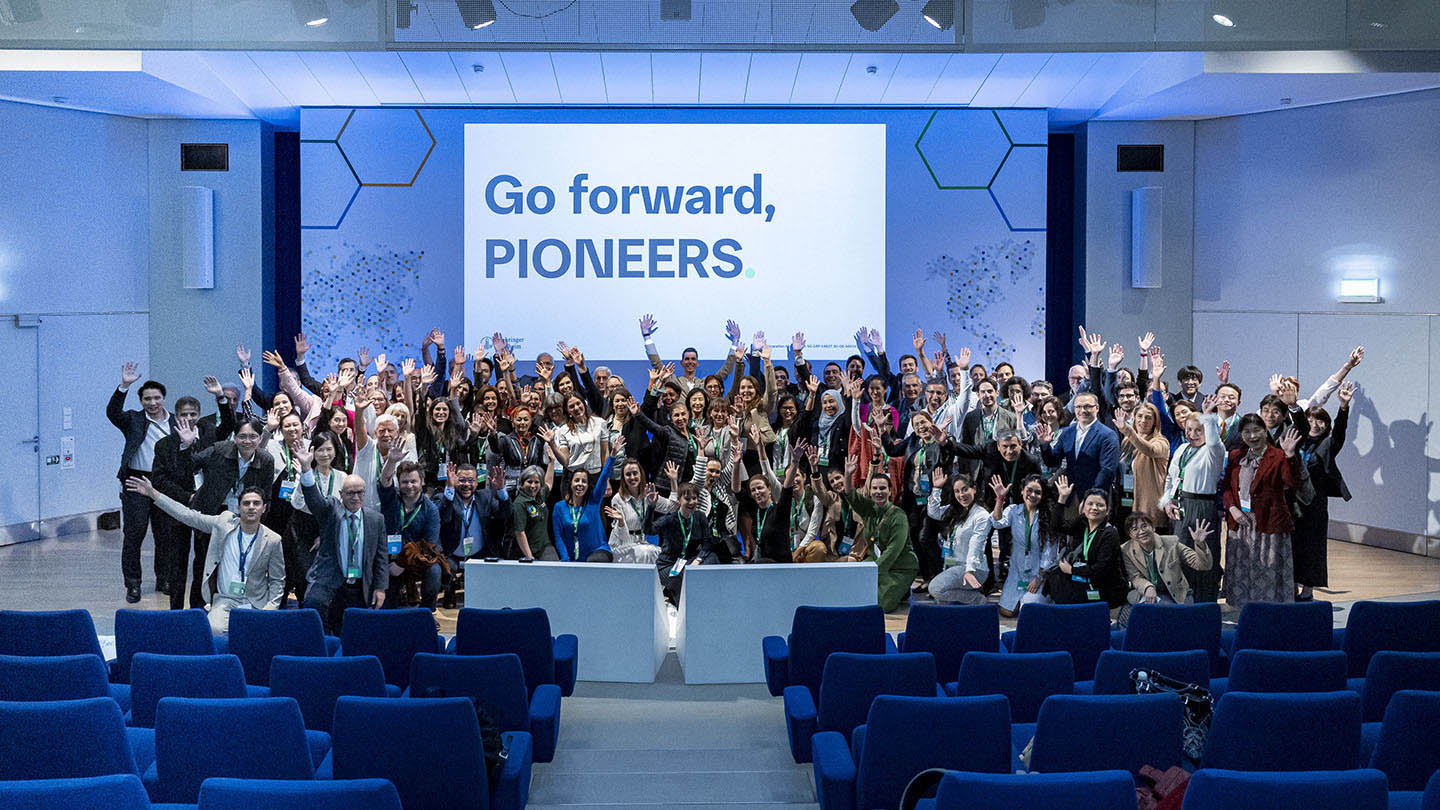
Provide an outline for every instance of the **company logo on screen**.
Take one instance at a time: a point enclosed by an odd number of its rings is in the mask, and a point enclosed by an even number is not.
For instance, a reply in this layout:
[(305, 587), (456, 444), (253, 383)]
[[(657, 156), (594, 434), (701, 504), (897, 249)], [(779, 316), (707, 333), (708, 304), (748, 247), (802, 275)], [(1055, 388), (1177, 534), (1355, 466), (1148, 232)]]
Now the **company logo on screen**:
[[(520, 278), (733, 278), (755, 274), (745, 267), (742, 243), (734, 237), (706, 238), (597, 235), (562, 238), (486, 238), (484, 248), (485, 278), (496, 278), (496, 272)], [(512, 174), (495, 174), (485, 185), (484, 204), (491, 213), (504, 216), (570, 216), (587, 218), (625, 217), (626, 230), (632, 230), (637, 216), (657, 217), (666, 232), (675, 232), (675, 218), (757, 217), (771, 223), (777, 209), (763, 200), (763, 174), (757, 172), (743, 185), (610, 185), (592, 182), (588, 173), (575, 173), (568, 187), (559, 194), (547, 184), (527, 185)]]

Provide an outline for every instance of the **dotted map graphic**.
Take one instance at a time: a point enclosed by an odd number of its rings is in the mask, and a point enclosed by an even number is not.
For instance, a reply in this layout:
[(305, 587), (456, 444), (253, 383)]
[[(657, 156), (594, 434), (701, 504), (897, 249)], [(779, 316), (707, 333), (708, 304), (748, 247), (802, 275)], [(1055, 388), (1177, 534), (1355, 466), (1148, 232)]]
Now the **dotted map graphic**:
[(369, 250), (344, 241), (339, 246), (305, 252), (305, 272), (302, 280), (303, 328), (315, 350), (309, 367), (320, 369), (333, 367), (335, 361), (363, 346), (374, 352), (387, 351), (393, 363), (405, 356), (419, 356), (416, 336), (405, 334), (399, 325), (418, 300), (423, 268), (424, 251)]
[[(1013, 356), (1017, 347), (1005, 337), (1014, 334), (1021, 324), (1025, 324), (1031, 337), (1041, 337), (1044, 333), (1045, 310), (1043, 304), (1036, 305), (1028, 303), (1036, 291), (1043, 303), (1043, 281), (1034, 281), (1035, 244), (1030, 238), (1012, 239), (978, 246), (964, 258), (942, 254), (926, 263), (925, 271), (927, 280), (937, 281), (944, 286), (947, 313), (962, 333), (950, 336), (949, 344), (957, 350), (961, 346), (973, 347), (975, 361), (984, 362), (984, 358), (1007, 358)], [(1011, 302), (1012, 296), (1016, 300), (1028, 302), (1018, 310)], [(996, 326), (1006, 329), (1005, 333), (996, 330)]]

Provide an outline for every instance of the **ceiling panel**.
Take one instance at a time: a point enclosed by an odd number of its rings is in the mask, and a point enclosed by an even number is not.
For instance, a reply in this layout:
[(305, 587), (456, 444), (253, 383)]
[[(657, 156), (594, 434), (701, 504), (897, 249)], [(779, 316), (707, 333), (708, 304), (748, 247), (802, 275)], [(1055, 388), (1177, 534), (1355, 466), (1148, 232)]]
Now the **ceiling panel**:
[(401, 52), (400, 57), (425, 102), (429, 104), (445, 104), (468, 103), (470, 98), (447, 52)]
[(652, 83), (654, 104), (695, 104), (699, 102), (701, 55), (697, 53), (681, 52), (657, 52), (652, 55)]
[(315, 77), (326, 89), (335, 104), (349, 106), (373, 106), (379, 104), (379, 100), (347, 53), (340, 52), (315, 51), (302, 53), (300, 57)]
[(1111, 53), (1100, 55), (1094, 66), (1076, 83), (1066, 95), (1052, 105), (1056, 108), (1078, 110), (1098, 110), (1122, 86), (1155, 55), (1146, 53)]
[(883, 97), (887, 86), (900, 60), (900, 54), (858, 54), (850, 61), (836, 97), (837, 104), (872, 104), (879, 103)]
[(283, 93), (292, 103), (301, 106), (325, 106), (333, 103), (331, 96), (295, 52), (254, 51), (248, 53), (251, 59)]
[(751, 58), (745, 97), (746, 104), (789, 104), (801, 60), (801, 55), (793, 53), (754, 53)]
[(999, 62), (1000, 56), (995, 54), (954, 54), (950, 58), (926, 101), (933, 104), (952, 105), (970, 104), (987, 77)]
[(550, 57), (562, 104), (603, 104), (608, 102), (605, 79), (599, 53), (569, 52), (553, 52)]
[(611, 104), (647, 104), (653, 102), (651, 55), (647, 53), (607, 52), (600, 55), (607, 98)]
[(886, 89), (882, 101), (888, 104), (912, 104), (923, 103), (927, 100), (951, 58), (950, 54), (903, 54), (900, 59)]
[(517, 103), (525, 104), (544, 103), (561, 103), (561, 98), (549, 53), (521, 52), (505, 52), (500, 55)]
[(285, 95), (250, 58), (246, 53), (237, 51), (202, 52), (201, 59), (242, 102), (259, 116), (268, 120), (277, 115), (287, 116), (293, 113), (294, 106)]
[(1035, 53), (1004, 54), (989, 74), (971, 102), (972, 107), (1009, 107), (1014, 105), (1051, 58), (1051, 54)]
[(719, 53), (701, 53), (700, 104), (736, 104), (744, 102), (750, 67), (750, 54), (733, 52)]
[(795, 80), (791, 101), (798, 104), (833, 104), (852, 58), (850, 54), (840, 53), (808, 53), (803, 55)]
[(504, 66), (498, 53), (488, 52), (462, 51), (464, 52), (451, 52), (449, 56), (463, 84), (472, 103), (483, 104), (503, 104), (514, 103), (516, 99)]
[(351, 58), (381, 104), (412, 104), (423, 103), (423, 97), (397, 53), (366, 52), (351, 52)]
[(1053, 107), (1070, 92), (1098, 61), (1099, 54), (1061, 53), (1055, 55), (1047, 62), (1015, 103), (1017, 107)]

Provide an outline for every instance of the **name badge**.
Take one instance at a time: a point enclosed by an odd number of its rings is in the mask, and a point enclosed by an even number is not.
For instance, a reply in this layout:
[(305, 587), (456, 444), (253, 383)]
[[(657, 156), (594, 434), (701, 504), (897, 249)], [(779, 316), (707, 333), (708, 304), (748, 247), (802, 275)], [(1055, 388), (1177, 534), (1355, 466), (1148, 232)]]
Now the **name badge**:
[(1127, 491), (1133, 491), (1134, 487), (1134, 481), (1135, 481), (1133, 472), (1124, 472), (1122, 479), (1122, 486)]
[(228, 585), (227, 589), (230, 596), (235, 597), (244, 597), (244, 583), (237, 581), (230, 581)]
[(1017, 580), (1017, 590), (1027, 590), (1030, 582), (1029, 578), (1022, 580)]
[(392, 534), (387, 536), (387, 549), (389, 554), (396, 555), (400, 553), (402, 545), (402, 536), (399, 534)]
[(949, 543), (941, 544), (942, 558), (948, 559), (954, 556), (953, 548)]
[(437, 465), (437, 480), (442, 481), (448, 480), (447, 475), (446, 465), (442, 463)]
[(686, 566), (687, 561), (682, 558), (677, 560), (670, 570), (670, 576), (674, 577), (680, 575)]
[(1086, 593), (1087, 599), (1092, 602), (1099, 601), (1100, 597), (1098, 590), (1091, 588), (1093, 589), (1087, 589)]
[(469, 557), (475, 552), (475, 539), (472, 537), (463, 537), (461, 544), (461, 556)]
[(477, 465), (477, 479), (478, 485), (482, 487), (486, 485), (487, 481), (487, 473), (483, 464)]
[(849, 554), (853, 546), (853, 541), (848, 538), (842, 538), (837, 545), (838, 554), (842, 556)]
[(347, 579), (359, 579), (361, 576), (360, 568), (352, 566), (347, 569), (347, 573), (346, 575)]
[(278, 492), (278, 499), (287, 500), (291, 498), (295, 490), (294, 480), (286, 479), (281, 482)]

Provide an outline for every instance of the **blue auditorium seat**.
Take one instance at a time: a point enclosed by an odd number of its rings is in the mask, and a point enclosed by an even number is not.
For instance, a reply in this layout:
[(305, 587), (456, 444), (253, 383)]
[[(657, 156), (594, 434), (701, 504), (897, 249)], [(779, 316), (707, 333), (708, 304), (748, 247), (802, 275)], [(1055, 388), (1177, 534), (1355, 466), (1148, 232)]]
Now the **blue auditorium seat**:
[(1226, 658), (1221, 650), (1221, 628), (1220, 607), (1217, 603), (1181, 604), (1133, 604), (1120, 648), (1127, 651), (1150, 652), (1167, 652), (1204, 649), (1210, 657), (1213, 675), (1224, 675), (1227, 667)]
[(1093, 678), (1095, 664), (1101, 652), (1111, 647), (1109, 609), (1104, 603), (1093, 603), (1060, 605), (1032, 604), (1024, 605), (1019, 612), (1016, 630), (1005, 633), (1002, 638), (1010, 650), (1017, 653), (1066, 652), (1071, 655), (1075, 680), (1089, 680)]
[(1440, 810), (1440, 771), (1437, 771), (1429, 780), (1423, 791), (1390, 790), (1388, 810)]
[(1385, 775), (1375, 770), (1272, 772), (1241, 771), (1205, 768), (1194, 773), (1186, 789), (1182, 810), (1237, 810), (1243, 808), (1262, 808), (1266, 810), (1386, 810), (1388, 803)]
[[(318, 611), (311, 609), (292, 610), (241, 610), (232, 612), (229, 619), (228, 652), (237, 656), (243, 665), (247, 684), (268, 686), (271, 661), (275, 655), (308, 656), (329, 656), (331, 652)], [(334, 639), (336, 647), (340, 640)]]
[(1075, 684), (1076, 693), (1089, 693), (1099, 695), (1114, 694), (1119, 695), (1135, 693), (1130, 673), (1136, 669), (1145, 669), (1185, 683), (1192, 683), (1208, 688), (1210, 683), (1211, 659), (1204, 650), (1195, 650), (1175, 652), (1137, 652), (1117, 650), (1107, 650), (1102, 652), (1097, 662), (1094, 681), (1080, 681)]
[[(0, 655), (27, 656), (55, 656), (88, 654), (103, 658), (103, 654), (91, 615), (88, 611), (76, 609), (59, 611), (32, 611), (0, 610)], [(110, 687), (110, 694), (120, 705), (122, 713), (130, 710), (130, 691), (128, 683), (112, 683)]]
[(485, 655), (513, 653), (520, 657), (524, 668), (527, 688), (532, 694), (540, 684), (554, 684), (560, 687), (563, 696), (570, 696), (574, 690), (578, 661), (578, 638), (569, 633), (552, 637), (548, 615), (543, 608), (513, 609), (486, 609), (464, 608), (459, 611), (455, 635), (447, 651), (463, 655)]
[(1350, 691), (1318, 693), (1249, 693), (1230, 691), (1217, 700), (1203, 759), (1203, 767), (1250, 771), (1296, 771), (1353, 769), (1358, 765), (1360, 753), (1360, 695)]
[(471, 810), (488, 806), (492, 810), (521, 810), (528, 801), (532, 758), (529, 733), (505, 732), (510, 748), (500, 778), (491, 786), (486, 774), (479, 726), (472, 702), (464, 698), (369, 698), (344, 696), (335, 703), (333, 771), (334, 779), (384, 778), (393, 783), (406, 810)]
[(151, 804), (139, 777), (133, 774), (114, 774), (112, 775), (67, 779), (43, 779), (19, 781), (0, 781), (0, 808), (7, 810), (150, 810)]
[(142, 728), (154, 728), (158, 702), (165, 697), (219, 698), (238, 699), (248, 697), (240, 659), (233, 655), (179, 655), (139, 653), (134, 656), (130, 666), (133, 705), (128, 724)]
[(1241, 610), (1236, 629), (1228, 632), (1222, 630), (1222, 639), (1228, 655), (1242, 649), (1286, 651), (1317, 651), (1333, 649), (1334, 612), (1332, 603), (1318, 600), (1310, 602), (1279, 603), (1253, 602), (1245, 604)]
[(403, 810), (396, 788), (387, 780), (378, 778), (337, 781), (246, 779), (210, 777), (201, 784), (198, 810), (332, 810)]
[(1345, 650), (1350, 664), (1350, 678), (1360, 678), (1366, 675), (1371, 657), (1379, 651), (1440, 652), (1440, 600), (1410, 602), (1384, 602), (1360, 601), (1351, 606), (1345, 630), (1336, 631), (1337, 647)]
[(215, 655), (217, 651), (206, 612), (201, 609), (175, 610), (168, 611), (158, 610), (121, 609), (116, 611), (114, 620), (116, 657), (111, 667), (111, 679), (119, 683), (131, 683), (131, 661), (136, 653), (152, 653), (168, 655)]
[(1348, 662), (1343, 652), (1335, 650), (1321, 651), (1290, 651), (1239, 649), (1232, 660), (1228, 678), (1216, 679), (1216, 691), (1257, 692), (1327, 692), (1347, 690)]
[(0, 702), (0, 776), (0, 780), (65, 779), (139, 773), (127, 737), (123, 718), (116, 702), (108, 697), (88, 699), (39, 702)]
[(1391, 790), (1422, 791), (1431, 776), (1440, 770), (1440, 692), (1401, 690), (1390, 699), (1367, 765), (1385, 773)]
[(939, 694), (933, 658), (929, 653), (893, 654), (865, 654), (840, 652), (831, 654), (826, 661), (821, 682), (819, 703), (812, 701), (809, 687), (801, 685), (787, 686), (783, 694), (787, 730), (792, 756), (797, 763), (811, 762), (812, 756), (812, 736), (821, 731), (838, 732), (848, 742), (853, 729), (864, 722), (874, 698), (880, 695), (903, 695), (932, 698)]
[(828, 607), (800, 606), (796, 608), (789, 637), (768, 636), (762, 639), (762, 654), (764, 658), (767, 687), (772, 695), (780, 697), (788, 686), (804, 686), (809, 690), (813, 701), (818, 701), (821, 678), (827, 657), (834, 652), (882, 654), (887, 651), (889, 643), (885, 628), (883, 611), (876, 604), (854, 607)]
[(347, 608), (342, 619), (340, 651), (343, 655), (352, 656), (372, 655), (380, 659), (387, 683), (403, 688), (409, 685), (411, 661), (415, 654), (424, 652), (435, 653), (444, 652), (443, 638), (436, 632), (435, 615), (425, 608), (382, 610)]
[(272, 696), (294, 698), (298, 703), (307, 729), (331, 732), (335, 703), (341, 695), (383, 698), (389, 695), (381, 661), (374, 656), (348, 656), (326, 657), (300, 656), (276, 656), (272, 662), (270, 673), (270, 689)]
[(960, 662), (967, 651), (999, 652), (999, 604), (991, 603), (980, 605), (942, 605), (916, 602), (909, 607), (905, 631), (898, 634), (898, 652), (929, 652), (935, 657), (937, 676), (943, 684), (957, 679)]
[(951, 771), (941, 779), (933, 805), (936, 810), (1050, 810), (1134, 810), (1137, 806), (1135, 786), (1131, 774), (1120, 769), (1084, 773), (1042, 774), (988, 774)]
[(532, 736), (534, 762), (549, 762), (553, 760), (558, 739), (561, 704), (561, 689), (553, 684), (540, 684), (532, 697), (527, 695), (523, 667), (519, 657), (512, 653), (481, 656), (420, 653), (413, 658), (409, 695), (415, 697), (460, 697), (481, 698), (489, 714), (504, 731), (528, 731)]
[(1136, 774), (1147, 765), (1163, 770), (1182, 764), (1183, 705), (1180, 696), (1173, 694), (1147, 694), (1143, 695), (1056, 695), (1046, 699), (1039, 712), (1029, 770), (1033, 772), (1079, 772), (1110, 769), (1124, 769)]
[(315, 755), (296, 702), (289, 698), (211, 699), (168, 697), (161, 700), (156, 713), (156, 761), (142, 777), (153, 802), (196, 803), (204, 780), (211, 777), (306, 780), (315, 778)]
[(947, 691), (956, 696), (998, 694), (1006, 696), (1010, 703), (1012, 723), (1027, 724), (1035, 723), (1041, 706), (1050, 695), (1073, 693), (1073, 665), (1069, 654), (1065, 652), (1023, 653), (987, 653), (971, 652), (962, 659), (957, 682), (947, 685)]
[(910, 779), (923, 770), (935, 768), (997, 773), (1009, 772), (1011, 739), (1008, 701), (997, 695), (957, 698), (882, 696), (874, 698), (865, 724), (854, 729), (852, 742), (839, 732), (819, 732), (813, 738), (815, 783), (821, 810), (895, 810)]
[(1384, 716), (1392, 695), (1401, 690), (1440, 691), (1440, 652), (1414, 652), (1378, 651), (1371, 657), (1361, 691), (1362, 699), (1362, 720), (1367, 723), (1380, 721)]
[(68, 700), (111, 696), (107, 667), (103, 659), (95, 654), (48, 656), (22, 656), (0, 655), (0, 701), (35, 701)]

